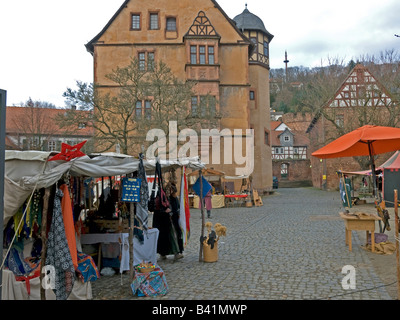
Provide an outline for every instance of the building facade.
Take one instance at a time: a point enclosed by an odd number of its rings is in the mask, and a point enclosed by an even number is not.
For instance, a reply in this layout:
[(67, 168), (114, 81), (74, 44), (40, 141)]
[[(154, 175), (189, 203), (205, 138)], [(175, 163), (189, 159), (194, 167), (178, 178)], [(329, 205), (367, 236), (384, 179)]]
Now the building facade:
[[(183, 0), (179, 1), (163, 0), (126, 0), (99, 34), (86, 44), (87, 50), (93, 55), (94, 65), (94, 81), (104, 92), (113, 90), (114, 84), (105, 76), (118, 67), (126, 66), (132, 58), (137, 58), (143, 68), (159, 61), (165, 62), (177, 78), (184, 81), (191, 80), (196, 82), (190, 108), (198, 105), (204, 96), (210, 95), (216, 98), (216, 107), (221, 115), (219, 130), (241, 130), (242, 134), (234, 137), (242, 140), (241, 154), (246, 154), (246, 129), (254, 129), (254, 168), (252, 172), (254, 188), (263, 191), (272, 190), (272, 168), (270, 138), (269, 73), (269, 44), (273, 37), (266, 29), (262, 21), (246, 9), (233, 19), (229, 18), (215, 0)], [(208, 164), (214, 169), (222, 171), (228, 175), (236, 175), (237, 163), (228, 163), (223, 159), (226, 139), (221, 139), (221, 162)], [(138, 153), (135, 149), (132, 154)]]
[[(50, 151), (60, 151), (62, 143), (74, 145), (86, 140), (87, 142), (82, 150), (87, 153), (91, 153), (92, 140), (94, 134), (93, 128), (84, 123), (78, 123), (74, 126), (61, 128), (56, 121), (56, 117), (61, 114), (65, 113), (66, 109), (46, 108), (18, 107), (11, 106), (6, 107), (6, 150), (27, 150)], [(80, 112), (88, 112), (86, 111), (77, 111)]]
[[(389, 92), (371, 72), (368, 68), (361, 64), (357, 64), (349, 73), (338, 89), (327, 103), (322, 107), (322, 111), (316, 113), (310, 122), (306, 131), (309, 135), (312, 148), (312, 152), (317, 150), (335, 139), (339, 136), (356, 129), (366, 124), (388, 126), (396, 126), (395, 120), (398, 116), (398, 106), (392, 99)], [(339, 188), (339, 182), (337, 171), (355, 171), (369, 169), (361, 167), (359, 162), (353, 157), (326, 159), (320, 159), (313, 157), (311, 159), (313, 184), (315, 187), (333, 190)], [(377, 156), (376, 163), (382, 163), (392, 154), (384, 154)]]
[(271, 121), (271, 136), (273, 171), (273, 175), (277, 177), (281, 187), (300, 186), (307, 186), (311, 185), (311, 172), (309, 148), (309, 139), (302, 131), (295, 131), (282, 121)]

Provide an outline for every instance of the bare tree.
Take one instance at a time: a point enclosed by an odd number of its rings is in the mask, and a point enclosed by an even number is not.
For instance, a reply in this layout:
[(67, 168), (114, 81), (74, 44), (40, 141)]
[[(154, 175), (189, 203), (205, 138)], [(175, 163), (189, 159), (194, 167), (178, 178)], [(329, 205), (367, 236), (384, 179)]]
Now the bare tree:
[(53, 119), (49, 118), (49, 115), (47, 109), (51, 108), (52, 109), (56, 107), (52, 104), (47, 102), (34, 101), (30, 97), (25, 103), (21, 103), (21, 110), (23, 107), (23, 116), (13, 119), (13, 124), (19, 134), (24, 137), (23, 149), (32, 150), (47, 150), (47, 143), (57, 133), (57, 126), (54, 125)]
[(199, 109), (205, 112), (197, 114), (191, 110), (192, 99), (196, 96), (194, 89), (195, 83), (190, 81), (182, 81), (175, 77), (171, 70), (165, 63), (161, 61), (146, 68), (134, 57), (126, 67), (118, 67), (105, 77), (113, 83), (113, 88), (105, 88), (100, 85), (77, 82), (78, 90), (68, 88), (64, 95), (70, 105), (91, 112), (86, 115), (80, 114), (73, 107), (62, 116), (57, 119), (61, 126), (67, 126), (72, 123), (83, 122), (95, 129), (96, 149), (100, 152), (111, 150), (118, 144), (122, 152), (127, 154), (135, 148), (139, 150), (142, 145), (147, 146), (151, 143), (145, 141), (147, 131), (154, 128), (163, 130), (168, 137), (169, 131), (169, 121), (176, 121), (179, 129), (186, 127), (192, 127), (198, 130), (205, 126), (218, 125), (217, 102), (215, 97), (207, 96), (207, 103), (199, 104)]
[[(400, 107), (399, 102), (400, 84), (399, 77), (400, 67), (398, 54), (393, 49), (380, 53), (379, 57), (364, 55), (359, 57), (356, 62), (368, 67), (368, 69), (383, 87), (370, 84), (358, 85), (357, 89), (352, 100), (353, 104), (344, 108), (340, 107), (330, 107), (329, 102), (339, 88), (338, 83), (339, 78), (341, 83), (351, 70), (354, 64), (350, 63), (348, 68), (341, 70), (347, 70), (345, 75), (339, 69), (337, 75), (329, 73), (332, 69), (328, 68), (328, 77), (321, 77), (323, 81), (319, 82), (320, 77), (315, 77), (307, 88), (312, 88), (312, 90), (307, 92), (306, 99), (302, 103), (313, 103), (316, 111), (330, 124), (325, 126), (325, 142), (328, 142), (355, 129), (368, 124), (384, 126), (396, 127), (400, 125)], [(368, 168), (368, 159), (365, 157), (355, 157), (362, 168)]]

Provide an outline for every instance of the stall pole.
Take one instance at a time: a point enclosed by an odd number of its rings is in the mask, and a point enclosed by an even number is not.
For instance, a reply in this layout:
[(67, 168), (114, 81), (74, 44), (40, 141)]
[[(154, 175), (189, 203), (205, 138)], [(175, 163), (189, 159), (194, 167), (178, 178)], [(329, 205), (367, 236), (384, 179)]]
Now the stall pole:
[(47, 219), (49, 203), (51, 189), (46, 187), (43, 199), (43, 206), (42, 215), (41, 230), (42, 250), (41, 254), (40, 273), (40, 294), (41, 300), (46, 300), (45, 293), (45, 289), (43, 285), (43, 275), (42, 271), (45, 264), (45, 260), (47, 251), (47, 238), (46, 234), (47, 228)]
[(400, 297), (400, 274), (399, 255), (399, 232), (398, 213), (398, 191), (396, 188), (394, 191), (394, 198), (395, 204), (394, 202), (395, 220), (395, 233), (396, 239), (395, 237), (396, 243), (396, 255), (397, 273), (397, 284), (398, 298), (399, 301)]
[[(4, 215), (4, 185), (5, 163), (5, 143), (6, 107), (6, 91), (0, 89), (0, 262), (4, 261), (3, 260), (3, 237), (4, 221), (3, 223)], [(2, 269), (0, 269), (0, 300), (2, 300)]]
[[(199, 170), (200, 188), (199, 203), (201, 206), (201, 216), (202, 220), (201, 233), (201, 239), (204, 235), (205, 220), (204, 211), (203, 191), (202, 174), (202, 170)], [(202, 262), (203, 260), (203, 245), (202, 240), (200, 243), (199, 257), (199, 261)]]
[(130, 205), (130, 219), (129, 238), (129, 252), (130, 250), (129, 257), (130, 279), (130, 282), (131, 284), (134, 278), (134, 270), (133, 266), (134, 256), (133, 244), (134, 224), (134, 203), (131, 202)]

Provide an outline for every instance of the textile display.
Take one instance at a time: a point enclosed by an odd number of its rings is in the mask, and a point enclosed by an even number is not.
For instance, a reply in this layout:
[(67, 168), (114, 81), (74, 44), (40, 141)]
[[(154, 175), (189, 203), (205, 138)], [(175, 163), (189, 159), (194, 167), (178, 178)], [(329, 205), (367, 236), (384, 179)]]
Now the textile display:
[(71, 256), (75, 270), (78, 267), (77, 248), (76, 244), (75, 231), (71, 199), (67, 185), (64, 184), (59, 187), (63, 194), (61, 201), (61, 207), (64, 224), (65, 232)]
[(193, 191), (199, 196), (201, 195), (204, 199), (210, 190), (211, 191), (212, 191), (212, 187), (210, 183), (203, 177), (205, 176), (201, 176), (202, 188), (202, 192), (200, 192), (200, 178), (197, 179), (195, 183), (192, 187)]
[(91, 256), (83, 253), (79, 251), (77, 255), (78, 259), (78, 269), (82, 275), (83, 277), (83, 281), (84, 283), (97, 280), (100, 276), (98, 269)]
[(47, 255), (45, 265), (48, 266), (53, 266), (55, 270), (55, 287), (54, 289), (57, 300), (66, 300), (71, 292), (73, 287), (74, 282), (75, 270), (67, 240), (65, 232), (63, 217), (61, 207), (61, 200), (64, 195), (62, 191), (57, 188), (54, 200), (53, 215), (50, 228), (48, 235), (47, 250)]
[(140, 223), (140, 224), (145, 232), (148, 228), (148, 206), (149, 196), (147, 179), (145, 169), (143, 163), (143, 154), (139, 154), (139, 163), (138, 178), (141, 179), (140, 192), (140, 202), (137, 203), (136, 210), (136, 216)]
[[(3, 270), (2, 275), (2, 300), (41, 300), (40, 293), (41, 285), (39, 276), (29, 279), (29, 295), (25, 281), (17, 281), (12, 271), (8, 270)], [(92, 291), (91, 282), (82, 283), (81, 281), (75, 281), (72, 291), (68, 297), (68, 300), (87, 300), (93, 298)], [(45, 296), (46, 300), (55, 300), (56, 297), (52, 289), (45, 289)]]
[(28, 274), (33, 271), (33, 269), (24, 259), (22, 250), (21, 250), (17, 248), (13, 245), (13, 246), (10, 250), (5, 260), (5, 267), (6, 267), (10, 270), (17, 276), (24, 276)]
[(182, 253), (184, 249), (183, 239), (183, 235), (182, 230), (180, 226), (179, 220), (180, 216), (180, 203), (178, 198), (171, 195), (170, 194), (169, 200), (171, 207), (172, 213), (171, 211), (170, 217), (172, 225), (170, 232), (170, 242), (173, 249), (172, 250), (173, 252)]
[[(105, 176), (112, 176), (125, 175), (139, 170), (139, 160), (131, 156), (111, 153), (91, 154), (91, 157), (87, 156), (78, 157), (68, 161), (61, 160), (46, 162), (51, 152), (33, 151), (23, 151), (5, 150), (5, 172), (4, 201), (5, 205), (4, 212), (4, 226), (8, 221), (22, 205), (34, 189), (46, 188), (56, 184), (58, 180), (62, 178), (63, 174), (67, 172), (72, 176), (98, 177)], [(197, 157), (193, 158), (182, 158), (174, 160), (170, 160), (158, 159), (162, 168), (177, 168), (182, 166), (186, 166), (193, 169), (201, 169), (205, 165)], [(143, 165), (146, 170), (155, 170), (156, 159), (149, 160), (143, 160)]]
[(152, 272), (144, 273), (136, 272), (131, 286), (133, 294), (138, 294), (140, 296), (155, 297), (159, 295), (166, 295), (168, 292), (168, 286), (164, 272), (159, 266), (155, 266), (157, 267)]
[(179, 223), (182, 231), (183, 245), (186, 246), (190, 237), (190, 211), (189, 207), (188, 186), (186, 171), (186, 167), (182, 167), (181, 181), (180, 198), (180, 210)]
[[(212, 209), (225, 207), (225, 196), (223, 195), (213, 195), (211, 198)], [(195, 195), (193, 198), (193, 208), (200, 208), (200, 206), (199, 201), (200, 203), (199, 197)]]
[(175, 254), (179, 253), (179, 245), (178, 245), (176, 232), (171, 218), (172, 214), (170, 203), (165, 192), (164, 187), (163, 179), (160, 165), (157, 161), (156, 165), (155, 176), (155, 181), (157, 181), (158, 191), (155, 200), (155, 208), (153, 218), (153, 227), (159, 229), (159, 234), (157, 246), (157, 252), (162, 256), (166, 256), (171, 254)]
[[(81, 234), (81, 244), (112, 243), (119, 243), (119, 239), (121, 239), (121, 255), (120, 272), (126, 271), (130, 270), (129, 265), (129, 233), (109, 233), (105, 234)], [(156, 264), (157, 260), (157, 242), (159, 234), (159, 230), (155, 228), (149, 229), (146, 237), (145, 235), (143, 244), (142, 245), (136, 237), (133, 238), (134, 259), (133, 261), (134, 265), (140, 264), (142, 261), (151, 262)]]
[(351, 198), (351, 180), (343, 177), (341, 177), (339, 181), (339, 187), (340, 195), (342, 202), (343, 206), (351, 208), (352, 207)]

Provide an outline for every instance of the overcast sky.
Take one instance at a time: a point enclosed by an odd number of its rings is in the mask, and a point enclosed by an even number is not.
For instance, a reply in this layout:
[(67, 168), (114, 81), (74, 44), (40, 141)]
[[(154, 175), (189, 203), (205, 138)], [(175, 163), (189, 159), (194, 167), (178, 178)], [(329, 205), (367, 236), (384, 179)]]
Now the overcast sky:
[[(64, 107), (63, 92), (69, 87), (75, 88), (75, 81), (93, 82), (93, 59), (83, 46), (99, 33), (123, 2), (123, 0), (20, 0), (16, 1), (6, 0), (0, 2), (0, 89), (7, 89), (7, 105), (18, 105), (30, 97), (34, 100), (46, 101), (54, 104), (58, 107)], [(400, 50), (400, 39), (393, 34), (400, 34), (400, 0), (338, 0), (332, 1), (310, 0), (216, 0), (228, 15), (232, 18), (243, 11), (247, 2), (249, 11), (259, 16), (263, 21), (266, 28), (274, 37), (270, 45), (270, 68), (284, 68), (284, 51), (288, 51), (289, 66), (298, 66), (313, 67), (326, 63), (328, 57), (340, 57), (347, 61), (363, 54), (373, 55), (388, 49)]]

